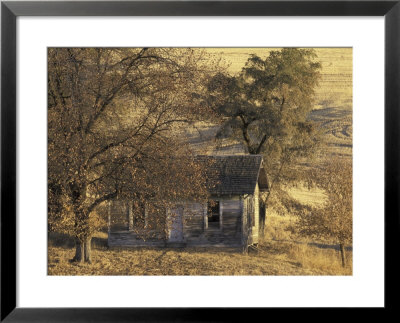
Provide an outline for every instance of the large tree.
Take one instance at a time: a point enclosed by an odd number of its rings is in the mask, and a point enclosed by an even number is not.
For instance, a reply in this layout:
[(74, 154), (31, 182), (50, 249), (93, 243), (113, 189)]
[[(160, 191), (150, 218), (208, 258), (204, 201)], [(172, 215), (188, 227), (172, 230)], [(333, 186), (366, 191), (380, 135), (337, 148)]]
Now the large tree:
[[(222, 118), (222, 127), (217, 136), (222, 137), (229, 136), (241, 140), (250, 154), (265, 154), (264, 160), (270, 176), (271, 186), (270, 193), (283, 177), (298, 176), (298, 170), (294, 172), (288, 172), (302, 157), (309, 156), (313, 153), (318, 142), (318, 130), (308, 116), (313, 107), (314, 92), (319, 80), (321, 66), (313, 49), (282, 48), (284, 49), (271, 51), (265, 59), (252, 54), (240, 74), (235, 76), (220, 73), (213, 78), (208, 87), (210, 92), (209, 101)], [(265, 199), (269, 198), (270, 192)]]
[(205, 91), (203, 86), (208, 80), (210, 70), (216, 70), (204, 57), (200, 50), (164, 48), (49, 48), (48, 53), (48, 165), (49, 227), (70, 233), (76, 238), (76, 253), (73, 260), (91, 262), (91, 238), (99, 223), (95, 210), (107, 201), (117, 198), (127, 198), (141, 202), (147, 199), (158, 201), (172, 201), (184, 198), (203, 198), (205, 191), (201, 171), (185, 145), (176, 138), (177, 125), (211, 115), (206, 105), (200, 105), (197, 98)]

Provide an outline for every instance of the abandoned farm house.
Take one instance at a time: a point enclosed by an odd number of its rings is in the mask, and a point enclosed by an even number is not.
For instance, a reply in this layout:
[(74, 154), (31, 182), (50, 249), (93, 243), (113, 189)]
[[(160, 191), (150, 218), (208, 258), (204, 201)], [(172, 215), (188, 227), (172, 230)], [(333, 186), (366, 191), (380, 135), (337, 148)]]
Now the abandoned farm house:
[(138, 228), (145, 232), (151, 217), (151, 208), (144, 208), (144, 212), (138, 216), (133, 210), (131, 201), (112, 201), (109, 208), (109, 224), (108, 243), (110, 247), (157, 246), (189, 246), (236, 247), (245, 248), (250, 245), (258, 243), (260, 219), (265, 216), (265, 207), (259, 202), (260, 193), (269, 190), (267, 177), (263, 164), (262, 155), (230, 155), (228, 156), (198, 156), (199, 162), (207, 162), (209, 166), (206, 171), (208, 181), (217, 183), (208, 189), (209, 199), (208, 203), (185, 201), (165, 211), (165, 223), (163, 229), (155, 230), (152, 236), (147, 235), (145, 239), (139, 232)]

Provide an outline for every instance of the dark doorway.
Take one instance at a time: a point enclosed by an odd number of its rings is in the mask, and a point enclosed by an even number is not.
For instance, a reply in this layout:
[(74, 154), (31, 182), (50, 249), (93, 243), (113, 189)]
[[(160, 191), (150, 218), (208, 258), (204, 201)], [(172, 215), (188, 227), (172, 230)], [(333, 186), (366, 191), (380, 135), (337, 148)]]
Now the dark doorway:
[(211, 228), (219, 228), (220, 226), (220, 203), (219, 201), (211, 200), (208, 203), (208, 218), (207, 216), (208, 223), (208, 227)]

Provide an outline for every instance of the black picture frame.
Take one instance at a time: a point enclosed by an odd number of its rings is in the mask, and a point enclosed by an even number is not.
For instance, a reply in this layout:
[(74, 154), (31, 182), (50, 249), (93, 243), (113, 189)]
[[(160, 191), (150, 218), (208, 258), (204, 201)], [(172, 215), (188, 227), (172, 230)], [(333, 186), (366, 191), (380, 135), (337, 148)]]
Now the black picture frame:
[(399, 212), (400, 148), (399, 144), (400, 96), (400, 0), (394, 1), (90, 1), (68, 2), (46, 1), (5, 1), (1, 3), (1, 295), (1, 322), (108, 322), (149, 321), (153, 322), (226, 321), (237, 321), (243, 314), (250, 315), (254, 320), (259, 315), (263, 316), (266, 309), (217, 308), (213, 309), (187, 308), (22, 308), (16, 307), (17, 292), (16, 287), (16, 192), (17, 188), (16, 173), (16, 84), (16, 39), (17, 35), (16, 20), (18, 16), (385, 16), (385, 22), (385, 198), (385, 309), (396, 309), (396, 288), (398, 284), (398, 273), (394, 270), (398, 254), (396, 237), (399, 237)]

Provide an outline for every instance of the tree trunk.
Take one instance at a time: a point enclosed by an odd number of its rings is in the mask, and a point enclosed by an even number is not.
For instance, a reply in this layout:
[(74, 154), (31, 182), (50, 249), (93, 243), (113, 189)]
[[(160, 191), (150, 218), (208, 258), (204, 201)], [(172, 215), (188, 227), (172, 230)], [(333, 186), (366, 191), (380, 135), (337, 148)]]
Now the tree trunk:
[(92, 263), (91, 258), (91, 237), (87, 238), (84, 244), (84, 261), (90, 264)]
[(84, 258), (83, 256), (84, 254), (84, 243), (78, 239), (76, 239), (76, 250), (74, 258), (71, 260), (74, 262), (82, 262)]
[(345, 259), (345, 247), (343, 243), (340, 243), (340, 250), (342, 263), (342, 267), (345, 267), (346, 264)]
[[(80, 262), (91, 263), (91, 237), (87, 237), (85, 233), (81, 231), (83, 227), (88, 224), (88, 213), (84, 213), (83, 211), (79, 209), (79, 206), (76, 202), (75, 207), (75, 226), (76, 232), (81, 232), (75, 237), (76, 245), (76, 249), (74, 258), (70, 261), (76, 262)], [(76, 193), (78, 196), (81, 193)]]
[(71, 260), (74, 262), (85, 262), (91, 264), (91, 237), (83, 241), (76, 239), (76, 249), (74, 258)]

